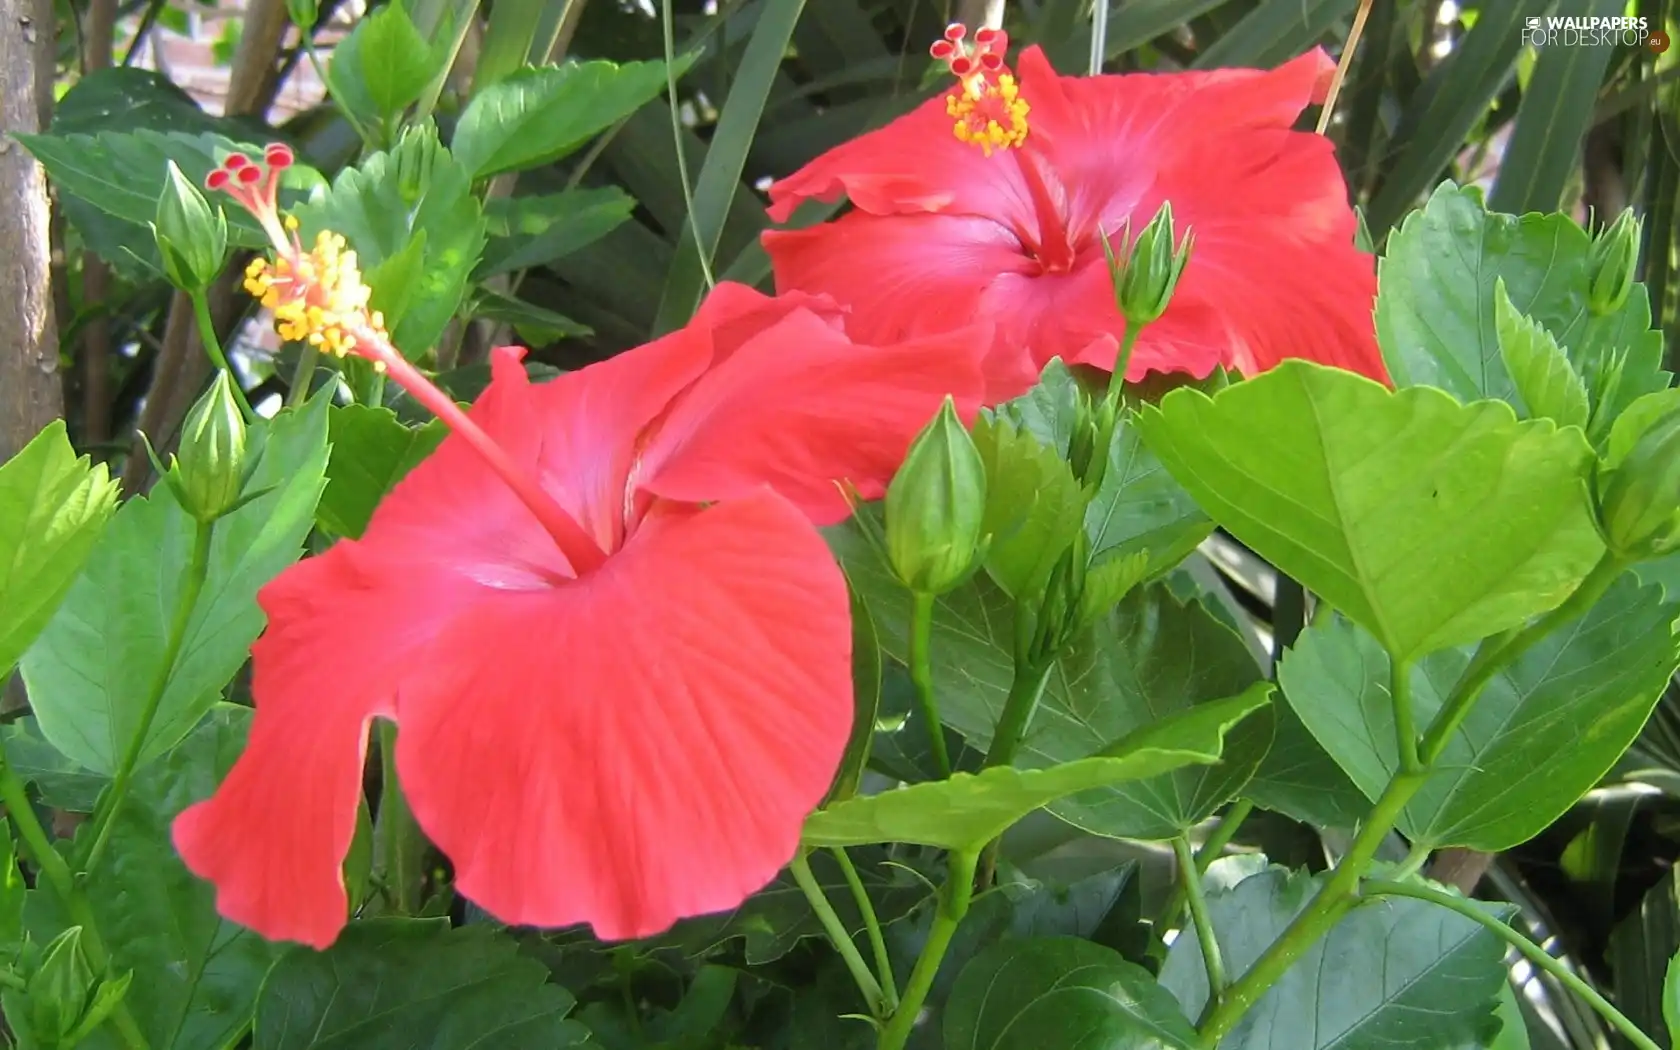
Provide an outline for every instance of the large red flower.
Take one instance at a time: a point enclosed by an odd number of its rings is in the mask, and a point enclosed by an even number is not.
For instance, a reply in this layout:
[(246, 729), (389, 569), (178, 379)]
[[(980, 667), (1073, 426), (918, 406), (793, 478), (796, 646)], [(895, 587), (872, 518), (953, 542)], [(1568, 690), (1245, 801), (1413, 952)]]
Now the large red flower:
[[(803, 820), (828, 790), (851, 727), (850, 627), (845, 582), (817, 528), (848, 514), (834, 481), (847, 478), (867, 497), (880, 495), (912, 437), (949, 391), (971, 417), (982, 390), (978, 331), (882, 347), (852, 344), (831, 301), (800, 295), (773, 300), (738, 285), (720, 285), (691, 325), (663, 339), (543, 385), (529, 385), (516, 350), (496, 351), (492, 384), (454, 433), (383, 501), (364, 536), (293, 566), (260, 594), (270, 625), (253, 650), (256, 711), (248, 747), (216, 794), (177, 819), (174, 841), (190, 869), (215, 883), (220, 913), (271, 938), (328, 946), (347, 919), (341, 866), (353, 836), (369, 723), (376, 715), (398, 723), (397, 771), (420, 826), (450, 859), (459, 891), (507, 923), (549, 926), (589, 923), (603, 939), (652, 935), (682, 917), (730, 908), (767, 883), (795, 852)], [(366, 320), (356, 322), (357, 353), (382, 340)], [(396, 375), (407, 366), (383, 348), (378, 355)]]
[(1274, 70), (1059, 77), (1036, 46), (1021, 54), (1017, 84), (990, 54), (996, 35), (964, 69), (964, 87), (981, 85), (965, 100), (962, 87), (877, 130), (837, 147), (771, 187), (771, 217), (784, 222), (804, 200), (850, 198), (854, 211), (813, 228), (765, 233), (778, 290), (824, 292), (852, 309), (857, 337), (884, 342), (943, 331), (978, 317), (997, 322), (989, 363), (995, 397), (1017, 394), (1052, 356), (1112, 370), (1125, 324), (1115, 306), (1100, 237), (1139, 230), (1170, 200), (1178, 229), (1194, 231), (1192, 256), (1166, 314), (1142, 330), (1126, 375), (1134, 382), (1152, 370), (1205, 376), (1218, 364), (1249, 375), (1289, 357), (1309, 358), (1387, 380), (1373, 331), (1374, 259), (1354, 247), (1356, 222), (1329, 140), (1289, 129), (1307, 104), (1321, 101), (1333, 63), (1318, 50)]

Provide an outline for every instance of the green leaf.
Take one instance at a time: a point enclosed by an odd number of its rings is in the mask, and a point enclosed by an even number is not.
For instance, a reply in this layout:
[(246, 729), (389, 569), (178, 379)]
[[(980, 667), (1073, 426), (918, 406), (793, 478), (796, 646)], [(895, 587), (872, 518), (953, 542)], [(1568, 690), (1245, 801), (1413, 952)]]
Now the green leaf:
[(981, 952), (961, 971), (946, 1007), (943, 1024), (945, 1050), (1188, 1050), (1197, 1045), (1195, 1032), (1171, 995), (1149, 973), (1106, 946), (1070, 937), (1005, 940)]
[[(1632, 574), (1624, 575), (1585, 616), (1548, 636), (1493, 678), (1443, 753), (1437, 767), (1404, 812), (1399, 826), (1411, 841), (1435, 847), (1454, 845), (1492, 852), (1508, 849), (1539, 833), (1598, 783), (1639, 733), (1680, 658), (1680, 647), (1671, 631), (1680, 603), (1664, 601), (1660, 587), (1642, 587)], [(1374, 639), (1343, 621), (1308, 629), (1280, 665), (1279, 680), (1291, 704), (1324, 747), (1371, 799), (1379, 794), (1398, 765), (1390, 699), (1388, 659)], [(1468, 664), (1472, 648), (1431, 653), (1412, 670), (1412, 701), (1417, 725), (1428, 725)]]
[(1560, 426), (1587, 427), (1590, 411), (1588, 394), (1584, 384), (1567, 357), (1547, 330), (1518, 311), (1512, 304), (1501, 277), (1495, 284), (1495, 327), (1501, 358), (1514, 385), (1518, 403), (1530, 417), (1551, 419)]
[[(164, 633), (171, 621), (196, 530), (195, 522), (177, 506), (168, 486), (160, 485), (147, 497), (131, 499), (122, 506), (53, 620), (22, 660), (22, 670), (42, 732), (59, 751), (90, 771), (111, 774), (136, 731), (147, 693), (163, 669)], [(288, 410), (251, 432), (247, 448), (261, 456), (243, 492), (268, 491), (215, 524), (206, 581), (141, 754), (142, 764), (158, 757), (193, 728), (247, 658), (249, 647), (263, 628), (264, 616), (254, 600), (258, 589), (298, 558), (324, 484), (328, 398), (318, 397), (304, 407)]]
[(521, 955), (513, 938), (483, 925), (450, 930), (448, 919), (377, 919), (349, 924), (327, 952), (295, 948), (275, 966), (264, 985), (256, 1010), (253, 1050), (481, 1050), (557, 1050), (586, 1042), (590, 1033), (581, 1025), (565, 1019), (576, 1001), (564, 988), (546, 982), (546, 967)]
[(1671, 1044), (1680, 1043), (1680, 954), (1676, 954), (1670, 961), (1663, 981), (1662, 1012), (1665, 1025), (1670, 1037)]
[[(217, 916), (214, 887), (192, 875), (176, 856), (170, 835), (172, 820), (187, 806), (208, 797), (243, 749), (250, 719), (249, 709), (220, 704), (173, 752), (135, 778), (98, 867), (85, 883), (102, 934), (112, 953), (114, 972), (134, 971), (125, 1002), (152, 1046), (183, 1050), (221, 1050), (235, 1042), (248, 1025), (262, 979), (283, 948)], [(32, 901), (34, 927), (61, 922), (55, 899), (38, 894)], [(124, 1045), (106, 1026), (81, 1046), (88, 1050), (113, 1050)]]
[(1498, 402), (1457, 403), (1437, 389), (1416, 386), (1395, 393), (1359, 375), (1293, 359), (1258, 377), (1233, 385), (1212, 399), (1190, 388), (1176, 391), (1145, 411), (1139, 422), (1153, 450), (1210, 515), (1243, 543), (1376, 635), (1387, 651), (1402, 659), (1498, 633), (1561, 603), (1604, 553), (1586, 491), (1591, 452), (1577, 429), (1558, 430), (1548, 421), (1518, 422), (1509, 406)]
[(486, 203), (486, 216), (492, 236), (474, 277), (481, 279), (498, 274), (544, 265), (589, 245), (628, 220), (637, 202), (616, 186), (597, 189), (576, 189), (548, 195), (493, 199)]
[[(1514, 126), (1505, 145), (1489, 200), (1492, 210), (1517, 214), (1556, 211), (1580, 166), (1582, 143), (1594, 122), (1594, 111), (1606, 69), (1619, 50), (1615, 46), (1540, 46), (1538, 57), (1518, 105)], [(1551, 14), (1584, 19), (1620, 16), (1627, 14), (1626, 0), (1560, 0)]]
[(1672, 960), (1680, 950), (1680, 888), (1672, 868), (1640, 899), (1636, 909), (1611, 930), (1606, 957), (1614, 974), (1615, 1004), (1646, 1033), (1657, 1033), (1669, 1028), (1669, 976), (1673, 973)]
[[(322, 229), (342, 234), (357, 252), (374, 293), (372, 306), (383, 311), (395, 345), (411, 360), (430, 350), (461, 304), (486, 239), (486, 224), (466, 169), (441, 144), (431, 127), (409, 129), (391, 151), (373, 154), (358, 168), (346, 168), (334, 179), (330, 192), (294, 210), (309, 239)], [(418, 253), (388, 271), (374, 272), (406, 251)]]
[(1018, 429), (1029, 434), (1064, 458), (1068, 455), (1074, 431), (1078, 423), (1079, 391), (1078, 381), (1060, 358), (1052, 358), (1043, 369), (1039, 382), (1028, 392), (991, 410), (996, 416), (1013, 421)]
[(381, 499), (413, 468), (436, 448), (448, 431), (440, 419), (416, 428), (402, 424), (390, 409), (354, 404), (329, 408), (328, 416), (330, 455), (326, 471), (327, 482), (316, 511), (316, 521), (324, 528), (346, 538), (359, 538)]
[[(666, 65), (659, 61), (623, 63), (595, 60), (521, 70), (477, 93), (462, 115), (452, 142), (453, 151), (475, 181), (503, 172), (528, 169), (558, 160), (659, 95), (666, 88)], [(692, 56), (681, 56), (676, 63), (678, 77), (692, 64)]]
[(867, 603), (854, 586), (849, 586), (848, 592), (852, 623), (852, 673), (854, 692), (854, 716), (849, 740), (829, 795), (830, 799), (851, 797), (857, 793), (869, 760), (881, 705), (883, 684), (883, 659), (877, 629)]
[(991, 538), (984, 562), (987, 572), (1011, 597), (1022, 598), (1041, 591), (1058, 560), (1078, 536), (1086, 505), (1085, 495), (1066, 462), (1056, 452), (1006, 419), (982, 415), (973, 426), (973, 439), (985, 468), (987, 484), (986, 507), (980, 534)]
[(705, 292), (707, 268), (701, 265), (702, 256), (708, 263), (714, 258), (733, 204), (745, 192), (741, 179), (772, 88), (783, 75), (782, 66), (795, 28), (805, 7), (805, 0), (768, 0), (762, 5), (747, 46), (734, 69), (727, 96), (705, 153), (705, 160), (696, 179), (687, 222), (683, 224), (665, 281), (653, 329), (656, 336), (679, 328), (690, 319)]
[(923, 783), (844, 801), (814, 813), (807, 821), (803, 837), (808, 846), (841, 846), (882, 842), (906, 842), (960, 850), (979, 849), (1030, 812), (1079, 792), (1164, 773), (1185, 765), (1217, 762), (1227, 730), (1266, 704), (1266, 691), (1257, 689), (1223, 701), (1199, 705), (1194, 710), (1161, 720), (1106, 749), (1103, 756), (1080, 759), (1045, 769), (1026, 771), (996, 766), (978, 774), (956, 773), (949, 780)]
[(1239, 22), (1198, 55), (1194, 67), (1198, 69), (1214, 69), (1233, 66), (1269, 68), (1295, 57), (1313, 46), (1357, 6), (1355, 0), (1263, 0)]
[(1589, 438), (1600, 448), (1614, 419), (1639, 396), (1667, 388), (1672, 376), (1662, 370), (1662, 335), (1652, 330), (1649, 297), (1637, 288), (1617, 314), (1598, 318), (1588, 310), (1590, 238), (1572, 219), (1562, 214), (1513, 216), (1487, 212), (1475, 191), (1444, 184), (1393, 235), (1379, 267), (1380, 293), (1376, 310), (1377, 333), (1390, 372), (1397, 386), (1436, 385), (1463, 402), (1489, 397), (1511, 400), (1516, 387), (1501, 353), (1495, 302), (1497, 285), (1503, 283), (1513, 307), (1550, 333), (1583, 379), (1593, 401)]
[[(199, 184), (227, 153), (241, 150), (261, 155), (262, 143), (243, 139), (236, 141), (219, 134), (163, 133), (148, 129), (129, 131), (104, 131), (95, 135), (71, 134), (15, 135), (46, 168), (53, 183), (66, 198), (83, 202), (89, 211), (71, 216), (100, 256), (132, 273), (162, 275), (155, 241), (148, 225), (156, 218), (157, 202), (165, 186), (171, 160), (194, 184)], [(268, 238), (245, 210), (235, 207), (227, 209), (229, 243), (237, 247), (258, 248), (268, 245)], [(114, 226), (85, 220), (102, 214), (121, 221)]]
[[(1506, 979), (1504, 942), (1482, 926), (1450, 910), (1410, 898), (1387, 898), (1358, 905), (1298, 960), (1219, 1045), (1219, 1050), (1390, 1050), (1394, 1047), (1485, 1046), (1497, 1031), (1496, 998)], [(1229, 973), (1244, 973), (1273, 942), (1318, 889), (1321, 879), (1274, 868), (1243, 880), (1233, 888), (1208, 893), (1208, 912)], [(1161, 984), (1176, 997), (1188, 1017), (1199, 1014), (1207, 998), (1207, 982), (1197, 937), (1180, 935), (1174, 942), (1159, 976)]]
[[(1213, 618), (1198, 601), (1183, 605), (1161, 586), (1130, 593), (1115, 611), (1082, 635), (1057, 662), (1016, 760), (1021, 767), (1042, 768), (1081, 758), (1168, 715), (1196, 709), (1200, 703), (1241, 693), (1260, 681), (1259, 671), (1240, 638)], [(1014, 603), (991, 581), (979, 577), (936, 600), (931, 643), (934, 682), (943, 722), (979, 749), (988, 748), (1013, 680)], [(1228, 735), (1220, 765), (1187, 767), (1157, 779), (1107, 787), (1054, 805), (1057, 816), (1095, 834), (1137, 838), (1168, 838), (1202, 821), (1239, 791), (1266, 754), (1273, 728), (1270, 711), (1244, 721)], [(907, 656), (909, 603), (889, 572), (853, 532), (831, 539), (877, 624), (882, 648), (902, 663)]]
[(535, 304), (487, 289), (481, 289), (474, 295), (470, 313), (473, 318), (491, 320), (511, 325), (523, 342), (539, 347), (556, 342), (563, 338), (591, 335), (592, 329), (563, 315)]
[(6, 761), (20, 778), (35, 787), (42, 805), (75, 813), (91, 814), (110, 778), (87, 770), (61, 753), (43, 737), (34, 717), (24, 717), (0, 730), (0, 743), (4, 748)]
[[(733, 911), (681, 921), (667, 934), (646, 943), (655, 951), (670, 950), (693, 959), (707, 956), (738, 939), (747, 965), (762, 966), (784, 957), (805, 939), (827, 936), (805, 896), (789, 873), (784, 871), (769, 886), (752, 895)], [(885, 849), (866, 847), (848, 851), (881, 925), (885, 926), (901, 920), (933, 895), (928, 882), (892, 860)], [(812, 872), (847, 931), (861, 935), (866, 924), (841, 868), (829, 851), (818, 850), (808, 856)]]
[(86, 562), (116, 506), (118, 488), (103, 463), (90, 468), (90, 457), (77, 457), (68, 440), (63, 420), (54, 420), (0, 468), (0, 681), (7, 677), (18, 659), (47, 623)]
[(441, 47), (435, 50), (417, 30), (404, 4), (388, 4), (358, 20), (350, 34), (336, 46), (326, 74), (334, 97), (365, 124), (375, 124), (394, 117), (419, 98), (441, 62), (448, 57)]
[(1259, 806), (1315, 827), (1353, 830), (1368, 814), (1372, 804), (1306, 727), (1291, 705), (1280, 695), (1274, 698), (1273, 711), (1276, 726), (1271, 745), (1253, 776), (1242, 789), (1242, 795)]
[(1109, 450), (1109, 464), (1087, 511), (1085, 521), (1093, 563), (1107, 556), (1147, 552), (1149, 556), (1146, 578), (1153, 578), (1176, 566), (1212, 532), (1214, 526), (1186, 490), (1173, 478), (1144, 444), (1139, 429), (1128, 420), (1120, 422)]

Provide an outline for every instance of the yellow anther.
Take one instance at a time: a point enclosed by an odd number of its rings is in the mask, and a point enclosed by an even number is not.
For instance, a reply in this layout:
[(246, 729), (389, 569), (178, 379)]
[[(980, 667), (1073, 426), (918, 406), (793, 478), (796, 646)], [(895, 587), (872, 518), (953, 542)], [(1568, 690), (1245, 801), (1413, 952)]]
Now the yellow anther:
[[(367, 311), (372, 292), (363, 281), (356, 255), (342, 236), (327, 230), (319, 232), (312, 249), (305, 253), (296, 241), (272, 263), (259, 257), (246, 269), (245, 289), (273, 312), (276, 331), (286, 341), (305, 342), (341, 357), (349, 353), (357, 346), (356, 331), (381, 340), (388, 339), (382, 314)], [(285, 224), (290, 231), (298, 228), (294, 218), (288, 217)]]
[(966, 78), (961, 89), (947, 96), (947, 114), (954, 119), (953, 134), (959, 141), (978, 146), (987, 157), (995, 150), (1019, 147), (1025, 142), (1029, 129), (1027, 117), (1031, 107), (1019, 95), (1019, 87), (1012, 75), (1004, 73), (991, 80), (979, 75)]

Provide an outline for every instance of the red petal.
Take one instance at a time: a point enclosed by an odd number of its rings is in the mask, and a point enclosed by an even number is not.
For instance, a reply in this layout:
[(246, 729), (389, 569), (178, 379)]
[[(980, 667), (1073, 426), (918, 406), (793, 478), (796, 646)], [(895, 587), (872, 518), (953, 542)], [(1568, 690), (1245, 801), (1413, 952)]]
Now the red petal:
[[(877, 216), (852, 212), (839, 220), (803, 230), (771, 231), (764, 234), (763, 243), (772, 259), (778, 292), (785, 296), (801, 289), (824, 292), (850, 307), (845, 330), (856, 341), (876, 345), (940, 335), (977, 320), (995, 321), (1000, 330), (1010, 325), (1017, 303), (998, 315), (981, 310), (989, 289), (1005, 275), (1032, 272), (1038, 267), (1023, 254), (1015, 236), (993, 221), (959, 216)], [(1008, 399), (1030, 387), (1037, 377), (1024, 344), (997, 335), (985, 363), (988, 379), (985, 403)]]
[(695, 502), (744, 497), (767, 482), (821, 525), (845, 520), (851, 510), (834, 483), (845, 478), (867, 498), (881, 496), (912, 440), (950, 393), (965, 418), (972, 418), (985, 392), (980, 359), (992, 340), (989, 327), (959, 329), (923, 340), (880, 346), (855, 345), (809, 310), (795, 310), (745, 343), (703, 377), (672, 409), (644, 454), (641, 489), (672, 500)]
[(802, 822), (827, 791), (846, 743), (852, 715), (849, 618), (845, 582), (820, 536), (789, 503), (764, 491), (698, 512), (655, 513), (599, 573), (545, 593), (506, 594), (441, 638), (426, 673), (402, 693), (397, 760), (408, 798), (424, 830), (452, 859), (460, 892), (505, 922), (552, 927), (588, 922), (603, 939), (651, 936), (683, 917), (731, 908), (767, 883), (796, 851)]
[(259, 594), (270, 626), (253, 647), (255, 715), (246, 748), (212, 798), (184, 810), (172, 828), (176, 847), (190, 871), (216, 884), (218, 912), (270, 939), (296, 941), (322, 949), (331, 944), (347, 919), (347, 901), (340, 870), (354, 834), (369, 720), (393, 714), (397, 682), (414, 662), (421, 660), (444, 619), (470, 600), (468, 581), (412, 564), (393, 565), (362, 543), (347, 541), (282, 573)]
[(1003, 152), (986, 157), (975, 147), (956, 140), (943, 96), (937, 96), (881, 128), (848, 141), (818, 157), (792, 175), (771, 184), (769, 214), (775, 222), (786, 222), (800, 204), (810, 199), (831, 202), (845, 195), (859, 210), (884, 215), (928, 212), (988, 216), (1001, 220), (1031, 221), (1032, 207), (1014, 160)]

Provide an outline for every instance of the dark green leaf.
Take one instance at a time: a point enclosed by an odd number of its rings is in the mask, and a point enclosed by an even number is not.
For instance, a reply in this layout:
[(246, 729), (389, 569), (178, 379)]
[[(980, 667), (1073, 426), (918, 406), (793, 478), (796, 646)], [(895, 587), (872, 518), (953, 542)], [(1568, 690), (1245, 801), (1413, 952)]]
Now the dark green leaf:
[[(452, 141), (453, 151), (474, 180), (549, 163), (575, 150), (596, 135), (659, 95), (666, 87), (666, 70), (663, 61), (618, 63), (599, 60), (521, 70), (478, 93), (463, 114)], [(679, 57), (676, 74), (685, 72), (693, 56)]]
[(849, 600), (853, 628), (852, 651), (854, 702), (853, 724), (845, 753), (829, 798), (845, 798), (856, 794), (869, 760), (881, 705), (883, 685), (883, 662), (877, 629), (866, 602), (855, 587), (849, 587)]
[(1186, 1050), (1196, 1045), (1195, 1032), (1173, 998), (1149, 973), (1106, 946), (1068, 937), (1001, 941), (977, 956), (961, 971), (945, 1011), (944, 1044), (946, 1050)]
[(1585, 485), (1592, 453), (1577, 429), (1558, 430), (1548, 421), (1517, 422), (1509, 405), (1493, 401), (1461, 406), (1439, 390), (1418, 386), (1396, 392), (1349, 372), (1294, 359), (1258, 377), (1233, 385), (1212, 398), (1186, 387), (1143, 413), (1139, 423), (1153, 450), (1210, 515), (1239, 540), (1377, 636), (1400, 659), (1481, 638), (1519, 624), (1561, 603), (1604, 553)]
[[(1324, 939), (1305, 953), (1220, 1044), (1218, 1050), (1390, 1050), (1394, 1047), (1484, 1046), (1497, 1030), (1496, 997), (1505, 981), (1504, 942), (1480, 925), (1447, 909), (1411, 898), (1387, 898), (1362, 904), (1346, 915)], [(1208, 909), (1228, 973), (1244, 973), (1273, 942), (1318, 889), (1321, 879), (1274, 869), (1246, 878), (1233, 889), (1208, 893)], [(1197, 937), (1176, 938), (1160, 975), (1161, 984), (1175, 996), (1188, 1016), (1198, 1015), (1207, 999), (1207, 982)]]
[(563, 315), (532, 303), (486, 289), (482, 289), (474, 295), (470, 315), (475, 318), (496, 321), (512, 326), (522, 341), (535, 346), (544, 346), (558, 341), (562, 338), (591, 335), (591, 329)]
[(1086, 513), (1086, 526), (1093, 563), (1107, 556), (1123, 556), (1146, 551), (1149, 556), (1147, 578), (1155, 577), (1177, 565), (1213, 531), (1213, 524), (1181, 486), (1144, 445), (1138, 428), (1124, 420), (1117, 429), (1109, 451), (1109, 465)]
[[(1538, 58), (1526, 85), (1511, 134), (1507, 139), (1488, 204), (1495, 211), (1516, 214), (1556, 211), (1570, 182), (1577, 176), (1584, 138), (1593, 124), (1599, 89), (1617, 47), (1564, 43), (1560, 46), (1540, 46)], [(1625, 0), (1558, 0), (1554, 15), (1586, 19), (1625, 16), (1628, 9)]]
[(1269, 68), (1294, 58), (1314, 45), (1356, 6), (1356, 0), (1262, 0), (1249, 14), (1198, 55), (1194, 66), (1200, 70), (1233, 66)]
[(948, 780), (922, 783), (837, 803), (814, 813), (806, 822), (803, 837), (808, 845), (848, 845), (881, 842), (905, 842), (974, 851), (1002, 833), (1027, 814), (1070, 795), (1126, 781), (1159, 775), (1188, 764), (1207, 764), (1217, 761), (1227, 731), (1266, 704), (1269, 685), (1264, 683), (1245, 694), (1201, 705), (1187, 712), (1163, 719), (1104, 750), (1103, 757), (1089, 757), (1034, 771), (995, 766), (978, 774), (956, 773)]
[[(1493, 852), (1513, 847), (1543, 830), (1595, 785), (1638, 735), (1680, 657), (1670, 626), (1680, 612), (1680, 603), (1664, 602), (1660, 588), (1642, 586), (1627, 574), (1581, 619), (1548, 636), (1493, 679), (1443, 753), (1437, 768), (1405, 811), (1400, 826), (1410, 840), (1438, 847), (1456, 845)], [(1398, 765), (1389, 691), (1389, 661), (1373, 638), (1343, 621), (1309, 629), (1283, 661), (1279, 679), (1291, 704), (1322, 744), (1370, 798), (1377, 797)], [(1417, 725), (1428, 725), (1470, 660), (1469, 648), (1429, 654), (1412, 672), (1412, 702)]]
[[(1641, 899), (1637, 908), (1611, 931), (1606, 955), (1614, 976), (1615, 1004), (1645, 1032), (1652, 1033), (1659, 1045), (1665, 1044), (1662, 1033), (1669, 1028), (1669, 977), (1674, 971), (1671, 960), (1680, 949), (1680, 887), (1671, 868)], [(1667, 1045), (1677, 1045), (1671, 1037)]]
[(486, 216), (492, 236), (475, 276), (480, 279), (498, 274), (543, 265), (572, 253), (598, 240), (630, 217), (636, 201), (615, 186), (600, 189), (572, 190), (550, 195), (494, 199), (486, 203)]
[(411, 359), (430, 350), (460, 305), (486, 239), (484, 217), (466, 170), (439, 142), (435, 130), (427, 127), (409, 130), (391, 151), (372, 155), (358, 168), (346, 168), (335, 178), (329, 193), (298, 207), (295, 212), (308, 239), (325, 229), (342, 234), (354, 249), (374, 291), (373, 306), (383, 311), (395, 345)]
[(517, 942), (488, 926), (472, 926), (451, 930), (447, 919), (378, 919), (350, 924), (327, 952), (295, 948), (273, 968), (257, 1004), (253, 1050), (483, 1050), (557, 1050), (586, 1042), (589, 1033), (582, 1025), (565, 1019), (576, 1001), (565, 989), (546, 983), (544, 966), (519, 954)]
[(65, 756), (43, 737), (33, 717), (25, 717), (0, 730), (0, 740), (4, 747), (6, 760), (16, 774), (27, 783), (33, 784), (43, 805), (76, 813), (93, 813), (100, 794), (111, 778), (87, 770)]
[(1253, 776), (1243, 788), (1242, 795), (1261, 807), (1317, 827), (1351, 830), (1370, 813), (1371, 802), (1326, 751), (1281, 694), (1274, 696), (1273, 709), (1276, 726), (1270, 748)]
[[(59, 751), (90, 771), (111, 774), (136, 731), (148, 691), (163, 669), (163, 634), (173, 615), (197, 525), (176, 503), (168, 486), (158, 485), (148, 497), (131, 499), (120, 508), (88, 565), (47, 628), (21, 662), (40, 729)], [(299, 556), (323, 488), (327, 453), (327, 398), (319, 396), (304, 407), (288, 410), (252, 433), (250, 442), (261, 444), (260, 458), (243, 491), (268, 491), (215, 524), (206, 580), (141, 754), (142, 763), (155, 759), (194, 727), (247, 658), (249, 648), (265, 621), (255, 599), (256, 591)]]
[[(248, 1025), (263, 978), (282, 949), (216, 914), (215, 888), (192, 875), (176, 856), (170, 835), (171, 824), (182, 809), (209, 796), (243, 749), (250, 718), (249, 709), (220, 704), (174, 751), (135, 778), (97, 870), (85, 882), (99, 926), (112, 953), (114, 970), (134, 972), (125, 1002), (152, 1046), (183, 1050), (220, 1050), (233, 1044)], [(50, 895), (32, 899), (32, 926), (54, 925), (62, 920)], [(87, 1050), (113, 1050), (124, 1045), (107, 1026), (82, 1046)]]
[(447, 433), (444, 425), (439, 419), (419, 428), (403, 425), (391, 410), (354, 404), (329, 409), (329, 436), (331, 451), (326, 473), (327, 483), (316, 511), (318, 524), (347, 539), (360, 537), (380, 500), (403, 476), (433, 451)]
[(60, 420), (51, 423), (0, 468), (0, 679), (7, 677), (19, 657), (45, 626), (88, 559), (116, 506), (118, 485), (110, 480), (104, 463), (90, 468), (88, 456), (77, 457), (67, 438), (65, 424)]

